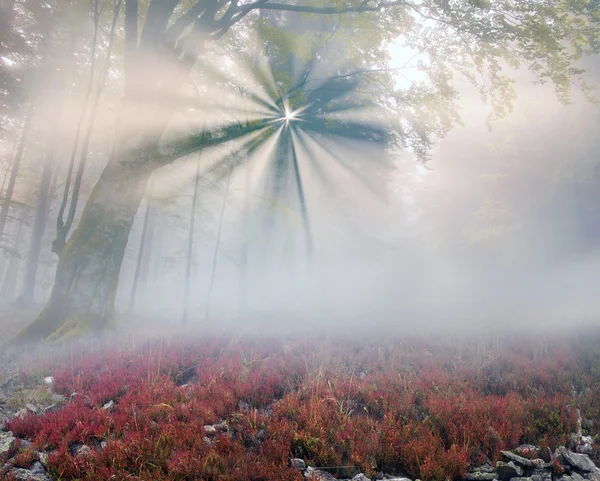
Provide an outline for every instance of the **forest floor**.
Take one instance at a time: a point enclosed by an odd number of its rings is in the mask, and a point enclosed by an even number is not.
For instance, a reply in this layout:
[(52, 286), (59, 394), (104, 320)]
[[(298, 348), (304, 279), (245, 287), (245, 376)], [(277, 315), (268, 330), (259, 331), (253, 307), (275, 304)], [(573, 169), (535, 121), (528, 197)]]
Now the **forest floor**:
[[(156, 321), (137, 319), (117, 334), (102, 340), (88, 340), (55, 349), (37, 347), (16, 353), (0, 352), (0, 424), (5, 421), (0, 437), (0, 479), (69, 480), (135, 479), (140, 480), (230, 480), (241, 481), (350, 478), (361, 479), (397, 476), (434, 481), (467, 478), (485, 480), (538, 476), (547, 481), (600, 481), (600, 471), (586, 462), (600, 461), (600, 328), (568, 336), (564, 333), (529, 335), (510, 332), (424, 335), (399, 332), (356, 333), (297, 330), (279, 334), (206, 326), (192, 335)], [(18, 328), (19, 320), (12, 319), (5, 324)]]

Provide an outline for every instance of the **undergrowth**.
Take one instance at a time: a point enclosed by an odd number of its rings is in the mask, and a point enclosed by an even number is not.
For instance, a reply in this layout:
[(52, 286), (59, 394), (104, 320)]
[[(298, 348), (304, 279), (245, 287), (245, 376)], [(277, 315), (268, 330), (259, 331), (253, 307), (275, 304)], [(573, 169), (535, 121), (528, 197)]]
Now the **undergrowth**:
[[(61, 410), (14, 419), (6, 426), (15, 436), (32, 441), (34, 450), (49, 451), (48, 470), (58, 480), (86, 479), (91, 480), (115, 479), (272, 481), (302, 479), (301, 473), (289, 467), (289, 457), (301, 457), (313, 466), (326, 467), (337, 475), (350, 476), (360, 471), (372, 476), (380, 471), (433, 481), (461, 478), (470, 467), (499, 458), (499, 452), (527, 442), (551, 449), (569, 443), (569, 434), (577, 429), (576, 406), (582, 406), (584, 418), (598, 419), (598, 382), (583, 368), (577, 353), (567, 342), (546, 342), (542, 351), (536, 342), (518, 340), (463, 342), (403, 337), (388, 339), (323, 341), (315, 338), (225, 340), (215, 337), (194, 341), (155, 342), (133, 350), (73, 355), (54, 376), (55, 390), (71, 399)], [(30, 462), (33, 455), (31, 449), (16, 456), (18, 466)], [(73, 447), (78, 444), (90, 445), (91, 451), (74, 455)], [(224, 421), (221, 428), (207, 433), (204, 427)], [(113, 410), (103, 409), (103, 404), (113, 400)], [(572, 392), (576, 384), (582, 394)]]

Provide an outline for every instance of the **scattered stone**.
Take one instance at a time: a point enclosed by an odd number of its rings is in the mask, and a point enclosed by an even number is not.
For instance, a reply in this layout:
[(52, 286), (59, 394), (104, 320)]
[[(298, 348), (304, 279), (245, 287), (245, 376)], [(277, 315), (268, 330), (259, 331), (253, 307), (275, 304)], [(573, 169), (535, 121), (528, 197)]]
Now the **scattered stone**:
[(27, 403), (25, 406), (27, 410), (33, 413), (34, 414), (38, 414), (39, 410), (36, 406), (30, 403)]
[(495, 473), (495, 468), (490, 464), (491, 460), (490, 463), (486, 463), (480, 466), (473, 469), (473, 472), (492, 473)]
[(569, 451), (565, 448), (561, 446), (558, 449), (559, 454), (564, 460), (567, 463), (575, 469), (584, 472), (589, 472), (593, 471), (596, 467), (587, 454), (583, 454), (573, 453)]
[(496, 470), (500, 479), (504, 480), (508, 480), (512, 478), (519, 477), (523, 476), (523, 469), (519, 466), (518, 466), (512, 461), (506, 462), (498, 461), (496, 465)]
[[(598, 468), (593, 469), (590, 473), (586, 473), (583, 477), (589, 481), (600, 481), (600, 469)], [(576, 480), (579, 481), (586, 481), (584, 480)]]
[(49, 454), (45, 452), (39, 452), (38, 454), (38, 458), (41, 463), (44, 467), (47, 467), (48, 465), (48, 460)]
[(110, 412), (112, 412), (113, 409), (115, 404), (113, 400), (110, 400), (110, 401), (105, 404), (104, 404), (102, 409), (106, 410)]
[[(51, 481), (52, 479), (48, 475), (43, 467), (39, 462), (35, 462), (31, 465), (33, 469), (14, 468), (10, 470), (10, 474), (12, 478), (18, 481)], [(39, 468), (37, 467), (39, 464)]]
[(52, 412), (56, 410), (59, 407), (55, 404), (50, 404), (52, 405), (47, 406), (42, 409), (42, 414), (44, 414), (48, 412)]
[(302, 470), (306, 469), (306, 465), (303, 459), (297, 458), (291, 458), (290, 461), (290, 466), (295, 469)]
[(204, 438), (203, 436), (203, 440), (206, 445), (210, 447), (214, 446), (214, 441), (209, 438), (205, 436)]
[(69, 449), (71, 455), (76, 457), (83, 456), (81, 457), (86, 456), (92, 453), (92, 449), (88, 446), (84, 444), (80, 444), (78, 443), (70, 446)]
[(12, 434), (12, 432), (4, 432), (0, 431), (0, 455), (4, 454), (12, 449), (15, 443), (16, 439)]
[(218, 431), (217, 430), (213, 425), (204, 425), (204, 429), (205, 433), (210, 434), (214, 434)]
[(44, 378), (44, 382), (48, 387), (51, 390), (53, 386), (54, 380), (55, 379), (51, 376), (49, 376)]
[(366, 477), (367, 476), (362, 473), (360, 473), (353, 477), (351, 481), (371, 481), (370, 478)]
[(307, 479), (317, 481), (336, 481), (334, 477), (330, 474), (326, 472), (316, 469), (312, 467), (308, 467), (304, 472), (304, 477)]
[(21, 439), (20, 442), (20, 447), (21, 449), (25, 449), (29, 448), (33, 446), (33, 443), (27, 440)]
[(501, 451), (501, 454), (506, 458), (521, 466), (531, 468), (536, 468), (540, 469), (547, 468), (551, 467), (551, 463), (546, 463), (541, 459), (528, 459), (513, 453), (509, 451)]
[(218, 431), (222, 432), (226, 432), (228, 429), (228, 425), (226, 421), (222, 421), (212, 426)]
[(54, 404), (61, 404), (65, 402), (65, 396), (64, 396), (60, 394), (52, 394), (51, 398), (51, 402)]
[(16, 412), (16, 417), (18, 417), (20, 419), (24, 419), (28, 413), (28, 410), (24, 408), (20, 409)]
[(591, 455), (593, 452), (593, 448), (592, 444), (588, 443), (584, 443), (576, 446), (576, 452), (580, 454), (582, 454)]
[(560, 477), (555, 480), (557, 481), (585, 481), (583, 477), (577, 473), (573, 473), (570, 475), (563, 475)]
[(493, 481), (498, 478), (497, 477), (497, 473), (493, 472), (489, 473), (487, 472), (477, 471), (468, 474), (465, 479), (469, 481)]
[(45, 468), (42, 464), (42, 463), (38, 461), (34, 461), (29, 468), (30, 472), (37, 473), (46, 474), (46, 472)]
[(534, 481), (552, 481), (552, 475), (550, 470), (546, 468), (540, 468), (538, 469), (534, 469), (532, 473), (531, 472), (531, 477), (534, 478)]

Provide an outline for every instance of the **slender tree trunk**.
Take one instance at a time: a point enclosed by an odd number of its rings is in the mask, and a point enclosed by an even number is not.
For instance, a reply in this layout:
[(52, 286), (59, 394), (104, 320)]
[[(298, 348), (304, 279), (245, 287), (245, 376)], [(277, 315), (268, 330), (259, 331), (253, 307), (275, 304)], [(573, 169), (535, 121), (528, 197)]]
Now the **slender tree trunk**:
[(205, 316), (208, 321), (210, 318), (210, 312), (212, 295), (216, 273), (219, 253), (221, 241), (221, 237), (224, 215), (229, 195), (229, 189), (232, 172), (230, 170), (227, 180), (225, 193), (219, 219), (215, 248), (213, 256), (212, 268), (207, 297), (206, 311)]
[(53, 176), (53, 156), (47, 155), (44, 162), (33, 226), (29, 250), (27, 258), (25, 277), (21, 300), (24, 306), (28, 306), (33, 303), (35, 290), (38, 265), (42, 244), (47, 225), (49, 206), (49, 198)]
[(154, 243), (157, 206), (155, 201), (150, 206), (150, 211), (147, 226), (147, 231), (145, 236), (144, 249), (141, 265), (138, 286), (138, 291), (142, 293), (146, 292), (149, 278), (151, 274), (151, 261), (154, 249)]
[(249, 205), (251, 192), (250, 179), (250, 165), (247, 160), (244, 166), (244, 177), (243, 220), (243, 238), (240, 253), (239, 284), (239, 308), (242, 313), (247, 310), (247, 294), (248, 272), (248, 264), (250, 227), (250, 222), (249, 218), (250, 214), (250, 207)]
[[(1, 290), (0, 291), (0, 298), (11, 301), (15, 299), (16, 286), (18, 278), (20, 259), (19, 254), (13, 254), (10, 259), (8, 267), (5, 274)], [(15, 250), (17, 250), (19, 245), (21, 242), (23, 234), (23, 222), (24, 212), (22, 212), (21, 218), (18, 222), (15, 235)]]
[(129, 302), (129, 311), (133, 310), (135, 304), (135, 300), (143, 259), (145, 254), (144, 250), (146, 242), (146, 235), (148, 227), (152, 204), (152, 189), (150, 188), (147, 195), (147, 199), (140, 242), (140, 246), (138, 250), (138, 255), (136, 261), (136, 266), (132, 285), (132, 289)]
[(187, 259), (185, 279), (184, 304), (182, 322), (183, 326), (186, 326), (188, 322), (188, 317), (189, 299), (190, 287), (191, 271), (193, 260), (193, 247), (195, 226), (196, 208), (199, 189), (200, 171), (200, 155), (197, 161), (193, 196), (190, 215), (188, 242), (187, 255)]
[(20, 167), (20, 165), (31, 126), (31, 123), (33, 115), (33, 107), (29, 106), (21, 136), (11, 171), (11, 175), (8, 183), (7, 190), (4, 196), (2, 207), (0, 214), (0, 243), (2, 239), (8, 216), (16, 182)]
[(79, 223), (60, 256), (55, 281), (49, 301), (36, 319), (16, 335), (15, 341), (33, 341), (46, 339), (51, 342), (58, 341), (86, 332), (103, 330), (111, 325), (120, 269), (133, 222), (142, 200), (148, 179), (157, 165), (153, 160), (156, 154), (156, 147), (150, 148), (139, 147), (122, 153), (114, 152), (91, 193)]

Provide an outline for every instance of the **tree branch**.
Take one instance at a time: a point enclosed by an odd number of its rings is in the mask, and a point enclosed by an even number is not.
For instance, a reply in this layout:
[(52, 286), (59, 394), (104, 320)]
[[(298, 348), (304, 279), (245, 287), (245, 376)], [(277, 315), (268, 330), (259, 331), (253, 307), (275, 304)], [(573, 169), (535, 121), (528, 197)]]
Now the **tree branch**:
[(277, 3), (262, 2), (258, 1), (240, 7), (240, 11), (245, 9), (252, 10), (259, 9), (266, 10), (289, 11), (304, 13), (327, 14), (374, 12), (378, 12), (385, 8), (400, 6), (404, 6), (408, 4), (405, 0), (395, 0), (397, 1), (386, 2), (384, 1), (375, 3), (374, 5), (369, 5), (363, 2), (358, 6), (330, 7), (316, 7), (305, 5), (292, 5)]

